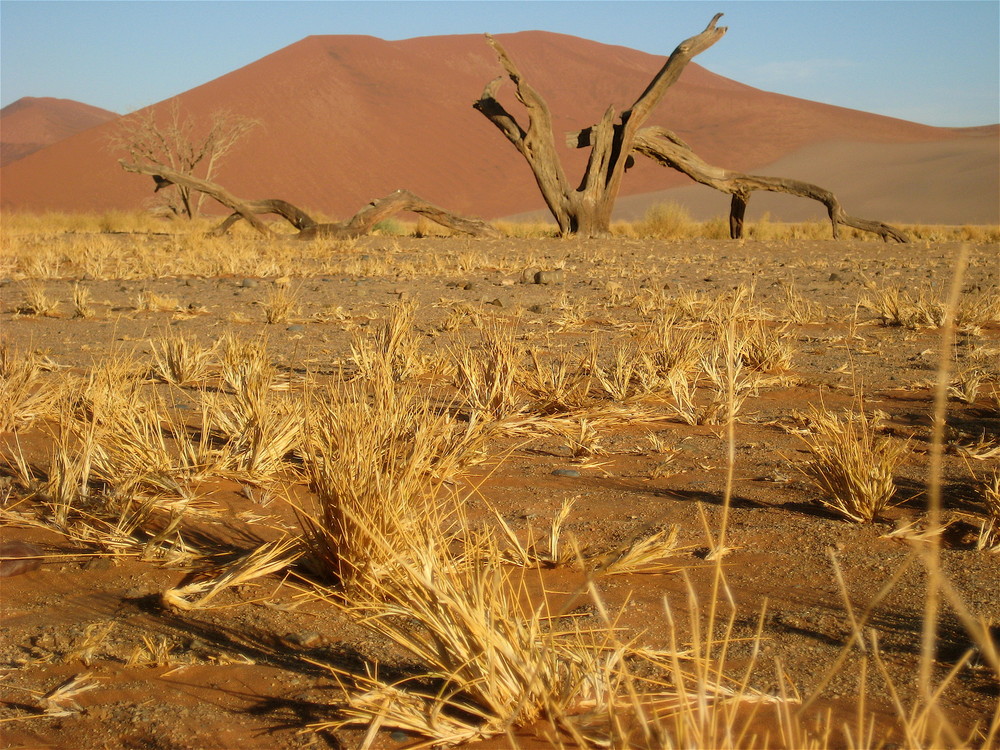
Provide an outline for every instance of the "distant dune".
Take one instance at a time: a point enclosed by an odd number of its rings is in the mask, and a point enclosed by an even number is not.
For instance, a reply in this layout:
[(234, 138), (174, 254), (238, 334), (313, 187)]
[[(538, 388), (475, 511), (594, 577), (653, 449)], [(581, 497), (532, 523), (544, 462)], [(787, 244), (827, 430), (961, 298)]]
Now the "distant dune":
[(75, 134), (117, 118), (116, 113), (68, 99), (24, 97), (0, 109), (0, 167)]
[[(527, 166), (502, 135), (470, 105), (502, 70), (481, 35), (459, 35), (388, 41), (359, 36), (312, 36), (179, 96), (181, 109), (202, 118), (220, 108), (260, 119), (263, 124), (228, 159), (216, 179), (237, 195), (248, 198), (281, 198), (332, 217), (347, 217), (369, 201), (403, 187), (454, 211), (494, 218), (545, 208)], [(835, 189), (851, 213), (876, 218), (933, 222), (997, 222), (998, 128), (937, 128), (761, 91), (716, 75), (692, 63), (649, 121), (673, 129), (709, 163), (734, 169), (797, 177)], [(630, 105), (663, 63), (663, 57), (559, 34), (535, 31), (498, 36), (530, 82), (548, 99), (561, 149), (562, 134), (596, 122), (610, 104), (621, 110)], [(0, 173), (3, 208), (94, 210), (139, 208), (151, 196), (152, 180), (122, 172), (107, 144), (112, 122), (68, 138), (6, 166)], [(687, 178), (641, 159), (625, 178), (621, 213), (639, 213), (670, 189), (687, 184)], [(582, 174), (586, 153), (562, 149), (570, 179)], [(718, 214), (712, 199), (694, 197), (691, 210)], [(500, 93), (510, 111), (519, 111), (509, 83)], [(664, 41), (664, 56), (682, 39)], [(788, 211), (811, 211), (794, 200)], [(755, 196), (751, 212), (766, 202)], [(771, 213), (786, 211), (783, 201)]]

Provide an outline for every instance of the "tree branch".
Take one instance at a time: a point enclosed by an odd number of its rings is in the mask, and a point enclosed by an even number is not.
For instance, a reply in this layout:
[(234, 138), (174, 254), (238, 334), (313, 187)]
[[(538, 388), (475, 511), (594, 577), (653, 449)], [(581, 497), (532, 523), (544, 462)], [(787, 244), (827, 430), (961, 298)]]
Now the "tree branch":
[(665, 166), (678, 170), (700, 183), (733, 195), (730, 222), (733, 237), (741, 236), (743, 216), (751, 192), (759, 190), (785, 193), (818, 201), (826, 206), (831, 222), (834, 239), (838, 237), (840, 224), (877, 234), (885, 241), (909, 242), (907, 235), (899, 229), (881, 222), (854, 217), (846, 214), (836, 196), (830, 191), (816, 185), (796, 180), (740, 173), (707, 164), (673, 133), (664, 128), (650, 127), (637, 132), (634, 142), (634, 150)]

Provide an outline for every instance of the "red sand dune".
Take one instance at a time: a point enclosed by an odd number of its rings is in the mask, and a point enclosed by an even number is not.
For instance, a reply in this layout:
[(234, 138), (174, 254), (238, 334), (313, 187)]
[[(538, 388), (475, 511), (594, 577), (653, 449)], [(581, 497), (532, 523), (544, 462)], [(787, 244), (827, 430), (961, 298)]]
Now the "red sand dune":
[(118, 118), (116, 113), (68, 99), (24, 97), (0, 109), (0, 167), (77, 133)]
[[(492, 218), (544, 207), (528, 168), (504, 137), (471, 106), (487, 82), (502, 73), (498, 62), (480, 34), (421, 38), (391, 42), (363, 36), (312, 36), (179, 96), (181, 109), (204, 119), (218, 107), (259, 119), (264, 124), (229, 156), (216, 178), (235, 194), (250, 199), (278, 197), (336, 218), (350, 215), (367, 202), (403, 187), (452, 210)], [(826, 144), (834, 162), (848, 143), (911, 145), (919, 161), (922, 147), (938, 149), (944, 141), (997, 143), (998, 128), (974, 129), (936, 128), (761, 91), (718, 76), (692, 63), (649, 121), (672, 128), (709, 162), (741, 171), (770, 164), (815, 144)], [(663, 57), (559, 34), (535, 31), (498, 36), (530, 82), (545, 96), (552, 110), (557, 137), (597, 121), (609, 104), (620, 110), (630, 105), (663, 63)], [(122, 172), (107, 145), (113, 123), (81, 133), (7, 166), (1, 171), (3, 208), (100, 210), (138, 207), (151, 195), (152, 179)], [(624, 195), (646, 194), (689, 183), (683, 176), (642, 160), (626, 177)], [(582, 173), (586, 153), (565, 148), (565, 161), (570, 178)], [(512, 113), (520, 112), (508, 82), (500, 94)], [(907, 186), (887, 172), (884, 182), (905, 193)], [(877, 165), (856, 177), (861, 183), (886, 166)], [(932, 205), (927, 205), (923, 221), (936, 221)]]

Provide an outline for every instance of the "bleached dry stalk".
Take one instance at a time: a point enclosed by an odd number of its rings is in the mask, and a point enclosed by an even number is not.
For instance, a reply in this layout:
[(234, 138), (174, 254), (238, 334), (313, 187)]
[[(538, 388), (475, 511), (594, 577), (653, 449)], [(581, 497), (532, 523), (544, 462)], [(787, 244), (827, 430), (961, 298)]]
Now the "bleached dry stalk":
[(218, 571), (213, 577), (164, 591), (161, 596), (164, 605), (184, 611), (208, 608), (211, 602), (218, 594), (227, 589), (244, 584), (288, 567), (301, 553), (295, 540), (283, 539), (278, 541), (266, 543)]
[(419, 340), (413, 329), (416, 309), (415, 303), (405, 301), (393, 305), (385, 321), (376, 326), (372, 335), (361, 333), (356, 334), (351, 344), (352, 356), (360, 377), (371, 379), (384, 378), (391, 382), (402, 382), (420, 374), (426, 369), (420, 354)]

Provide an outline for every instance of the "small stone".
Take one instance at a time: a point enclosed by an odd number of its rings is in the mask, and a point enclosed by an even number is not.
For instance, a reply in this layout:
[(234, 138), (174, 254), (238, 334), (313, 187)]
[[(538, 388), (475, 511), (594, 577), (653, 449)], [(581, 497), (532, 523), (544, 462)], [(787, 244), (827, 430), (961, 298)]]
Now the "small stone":
[(90, 558), (83, 566), (83, 569), (89, 571), (101, 571), (110, 569), (112, 566), (112, 562), (110, 558), (102, 556)]
[(297, 333), (298, 332), (304, 332), (306, 329), (303, 324), (291, 324), (285, 329), (289, 332)]
[(5, 558), (0, 561), (0, 577), (12, 577), (36, 570), (40, 565), (43, 552), (38, 546), (32, 543), (19, 540), (7, 540), (0, 543), (0, 557)]
[(835, 282), (840, 281), (842, 280), (841, 276), (837, 273), (833, 272), (829, 275), (828, 280), (830, 282)]
[(396, 742), (404, 742), (410, 739), (410, 735), (400, 730), (393, 730), (389, 735), (392, 740)]
[(463, 290), (468, 291), (474, 290), (476, 286), (474, 282), (468, 282), (463, 285)]
[(316, 631), (305, 631), (300, 633), (290, 633), (285, 636), (285, 640), (293, 644), (307, 648), (312, 648), (318, 646), (322, 639), (321, 634)]
[(241, 288), (253, 288), (258, 287), (259, 283), (256, 279), (248, 278), (244, 278), (240, 284)]
[(530, 284), (535, 283), (535, 277), (539, 270), (539, 269), (531, 267), (533, 268), (528, 268), (522, 271), (520, 278), (520, 283), (525, 284)]
[(515, 283), (514, 279), (509, 278), (505, 278), (500, 281), (500, 286), (506, 287), (513, 286)]
[(546, 307), (541, 304), (534, 304), (529, 307), (527, 311), (537, 314), (544, 314), (546, 311)]
[(534, 284), (544, 285), (559, 284), (564, 282), (564, 273), (562, 269), (556, 269), (554, 270), (536, 272), (534, 279)]
[(556, 469), (551, 472), (553, 476), (570, 477), (580, 477), (580, 472), (575, 469)]

